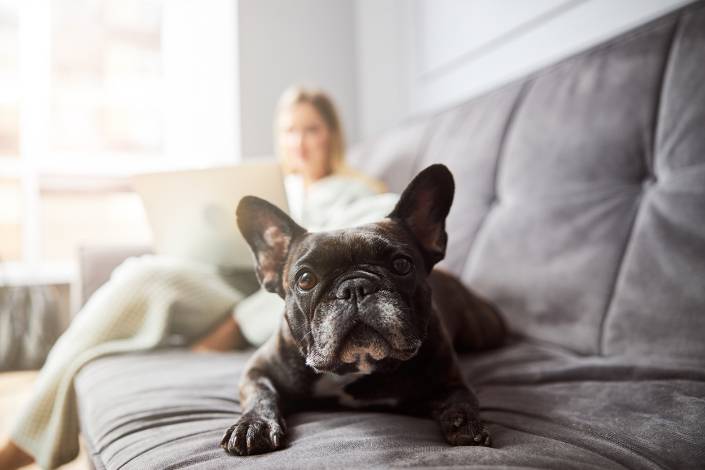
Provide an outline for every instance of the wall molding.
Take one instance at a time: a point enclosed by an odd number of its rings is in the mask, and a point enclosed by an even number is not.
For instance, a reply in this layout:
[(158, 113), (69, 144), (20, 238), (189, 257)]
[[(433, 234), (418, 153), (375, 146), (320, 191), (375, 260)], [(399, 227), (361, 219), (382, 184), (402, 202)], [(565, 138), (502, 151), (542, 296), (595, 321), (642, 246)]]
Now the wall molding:
[(530, 31), (538, 28), (546, 23), (589, 0), (566, 0), (566, 1), (523, 21), (517, 25), (499, 35), (469, 49), (437, 67), (430, 70), (422, 71), (418, 74), (419, 79), (425, 81), (431, 81), (439, 76), (449, 72), (463, 64), (475, 60), (484, 55), (490, 54), (495, 50), (513, 41), (517, 40), (522, 36)]

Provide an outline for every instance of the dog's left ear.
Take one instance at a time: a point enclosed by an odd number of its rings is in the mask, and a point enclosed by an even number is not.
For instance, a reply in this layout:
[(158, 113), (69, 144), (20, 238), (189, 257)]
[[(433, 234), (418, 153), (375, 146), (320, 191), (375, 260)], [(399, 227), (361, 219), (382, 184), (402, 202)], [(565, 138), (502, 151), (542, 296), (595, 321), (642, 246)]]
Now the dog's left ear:
[(429, 272), (436, 263), (444, 258), (447, 242), (447, 234), (445, 230), (445, 220), (449, 212), (454, 197), (454, 183), (453, 176), (445, 165), (439, 164), (434, 164), (421, 171), (411, 182), (403, 192), (396, 206), (388, 217), (402, 222), (413, 234), (421, 246), (426, 263), (426, 267)]
[(256, 261), (256, 271), (258, 279), (263, 287), (269, 291), (285, 297), (282, 278), (284, 267), (294, 239), (307, 232), (281, 210), (272, 204), (260, 198), (253, 196), (247, 196), (242, 198), (237, 207), (237, 223), (240, 231), (252, 250)]

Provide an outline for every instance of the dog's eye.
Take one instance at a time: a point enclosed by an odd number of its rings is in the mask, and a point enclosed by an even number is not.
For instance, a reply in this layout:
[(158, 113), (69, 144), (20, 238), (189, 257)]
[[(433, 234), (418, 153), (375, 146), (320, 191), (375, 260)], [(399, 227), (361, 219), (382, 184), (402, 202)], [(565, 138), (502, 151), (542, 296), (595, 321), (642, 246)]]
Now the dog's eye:
[(308, 271), (304, 271), (298, 278), (297, 284), (299, 288), (306, 291), (312, 289), (318, 282), (317, 278), (312, 272)]
[(407, 258), (403, 257), (399, 257), (393, 260), (393, 267), (396, 272), (401, 275), (406, 274), (410, 272), (412, 268), (412, 264)]

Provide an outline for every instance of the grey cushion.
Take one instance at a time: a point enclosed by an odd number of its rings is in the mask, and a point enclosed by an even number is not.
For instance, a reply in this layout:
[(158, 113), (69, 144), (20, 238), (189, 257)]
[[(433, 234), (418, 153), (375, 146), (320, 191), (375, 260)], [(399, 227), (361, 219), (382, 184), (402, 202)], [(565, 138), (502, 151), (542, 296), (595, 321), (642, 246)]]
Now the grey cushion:
[(106, 358), (87, 365), (77, 378), (76, 388), (81, 398), (82, 427), (89, 452), (94, 455), (99, 467), (141, 469), (196, 468), (387, 468), (393, 466), (437, 466), (454, 467), (513, 466), (562, 469), (687, 468), (705, 460), (705, 436), (693, 434), (692, 429), (705, 421), (705, 371), (664, 369), (647, 363), (624, 365), (610, 358), (576, 356), (556, 347), (523, 341), (498, 351), (463, 358), (467, 378), (479, 394), (482, 416), (488, 423), (494, 439), (494, 448), (447, 446), (437, 425), (433, 420), (399, 415), (350, 411), (306, 412), (288, 417), (289, 437), (286, 449), (266, 455), (251, 457), (230, 456), (217, 446), (223, 433), (240, 415), (235, 388), (247, 354), (238, 353), (196, 355), (182, 350)]
[(613, 302), (606, 314), (603, 347), (604, 354), (649, 355), (656, 361), (666, 357), (705, 365), (705, 10), (702, 3), (685, 14), (675, 26), (667, 67), (664, 71), (662, 91), (657, 102), (658, 118), (652, 128), (655, 132), (651, 141), (653, 156), (639, 205), (615, 290)]
[(98, 464), (111, 468), (227, 468), (257, 464), (265, 468), (330, 468), (403, 466), (577, 468), (702, 468), (705, 456), (705, 30), (705, 3), (701, 1), (497, 90), (438, 113), (413, 119), (357, 148), (351, 155), (353, 165), (383, 179), (398, 192), (417, 170), (433, 162), (446, 162), (457, 178), (457, 196), (448, 221), (449, 247), (444, 266), (501, 307), (518, 342), (504, 349), (462, 359), (468, 380), (478, 389), (483, 415), (494, 437), (495, 448), (447, 447), (433, 421), (388, 414), (349, 412), (315, 412), (292, 415), (289, 447), (269, 455), (242, 459), (226, 455), (216, 446), (223, 430), (237, 418), (236, 385), (246, 357), (240, 354), (198, 356), (180, 351), (108, 358), (90, 363), (76, 381), (84, 436)]

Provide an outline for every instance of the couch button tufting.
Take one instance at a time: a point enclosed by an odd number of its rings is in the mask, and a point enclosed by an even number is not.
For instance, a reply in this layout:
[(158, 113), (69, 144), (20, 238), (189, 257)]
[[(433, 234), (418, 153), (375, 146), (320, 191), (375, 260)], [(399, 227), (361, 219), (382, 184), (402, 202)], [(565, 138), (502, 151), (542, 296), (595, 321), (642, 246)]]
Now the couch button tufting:
[(654, 176), (649, 176), (643, 180), (642, 185), (643, 189), (646, 189), (651, 187), (657, 183), (657, 178)]

